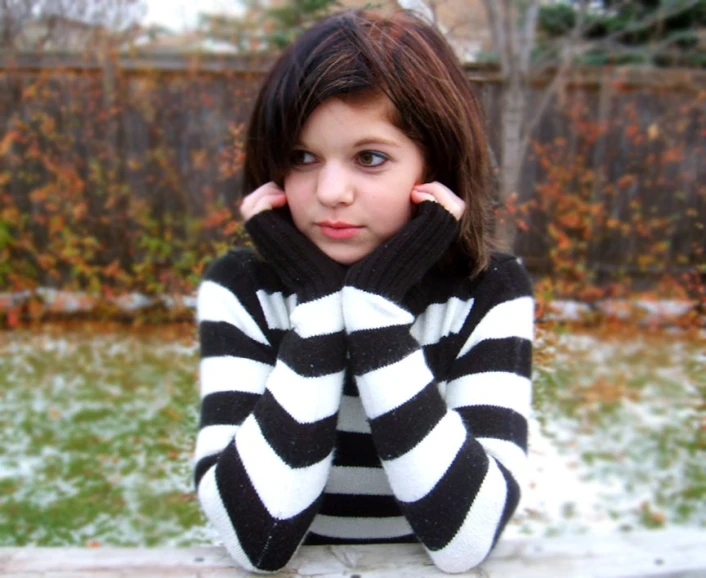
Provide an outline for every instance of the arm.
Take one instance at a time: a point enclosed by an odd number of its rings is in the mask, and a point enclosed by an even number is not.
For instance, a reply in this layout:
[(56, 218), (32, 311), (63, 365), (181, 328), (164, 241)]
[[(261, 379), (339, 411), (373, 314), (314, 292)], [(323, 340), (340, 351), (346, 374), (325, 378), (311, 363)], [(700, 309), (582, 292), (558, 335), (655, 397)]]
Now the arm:
[[(254, 272), (263, 265), (233, 253), (218, 261), (207, 274), (199, 290), (198, 313), (202, 357), (200, 367), (202, 405), (200, 430), (197, 442), (195, 476), (199, 501), (237, 563), (248, 570), (272, 571), (283, 567), (295, 553), (316, 513), (331, 464), (337, 413), (342, 390), (345, 355), (340, 299), (341, 271), (270, 210), (248, 220), (248, 230), (265, 257), (273, 250), (286, 253), (287, 260), (268, 263), (296, 294), (296, 304), (288, 317), (284, 298), (256, 285)], [(290, 242), (281, 244), (283, 235)]]
[(526, 416), (529, 406), (530, 355), (533, 309), (528, 280), (515, 260), (493, 265), (476, 291), (475, 302), (459, 330), (466, 340), (450, 369), (445, 401), (442, 396), (419, 343), (412, 335), (413, 315), (401, 305), (403, 296), (449, 245), (441, 230), (455, 232), (450, 215), (444, 220), (441, 206), (423, 202), (406, 240), (395, 238), (350, 270), (344, 289), (344, 321), (349, 342), (351, 363), (365, 412), (370, 420), (372, 434), (391, 486), (408, 521), (438, 567), (449, 572), (466, 571), (484, 560), (518, 503), (526, 449)]

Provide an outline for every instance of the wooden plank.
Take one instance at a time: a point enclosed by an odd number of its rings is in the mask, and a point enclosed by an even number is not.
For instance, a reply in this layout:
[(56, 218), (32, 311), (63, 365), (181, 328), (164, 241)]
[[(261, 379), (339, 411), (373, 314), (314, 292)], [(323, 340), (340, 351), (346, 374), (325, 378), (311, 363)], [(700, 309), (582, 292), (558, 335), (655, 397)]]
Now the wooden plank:
[[(608, 535), (514, 540), (501, 541), (494, 553), (482, 566), (463, 575), (482, 578), (706, 578), (706, 530), (694, 529), (676, 530), (626, 533)], [(139, 549), (119, 548), (82, 549), (78, 548), (0, 548), (0, 576), (16, 578), (82, 578), (90, 576), (97, 578), (159, 577), (170, 578), (238, 578), (252, 575), (235, 568), (224, 549), (216, 547)], [(285, 570), (276, 576), (293, 578), (314, 577), (320, 578), (365, 577), (389, 578), (396, 577), (420, 578), (446, 575), (434, 568), (423, 549), (414, 545), (304, 547)]]
[[(196, 69), (205, 72), (221, 72), (266, 73), (275, 60), (273, 55), (245, 54), (175, 53), (142, 52), (138, 50), (131, 53), (118, 53), (113, 55), (52, 52), (21, 52), (13, 54), (0, 54), (0, 70), (7, 69), (18, 71), (45, 70), (100, 70), (107, 60), (113, 60), (117, 69), (132, 71), (182, 72)], [(695, 92), (706, 87), (706, 71), (693, 68), (663, 68), (656, 74), (654, 69), (642, 67), (586, 66), (577, 66), (572, 68), (568, 77), (568, 85), (600, 88), (606, 74), (626, 88), (652, 89)], [(496, 64), (469, 63), (463, 66), (472, 81), (494, 84), (502, 83), (502, 76)], [(540, 74), (535, 74), (531, 80), (535, 85), (544, 86), (554, 77), (556, 70), (548, 69)]]
[(11, 55), (0, 55), (0, 70), (10, 70), (14, 72), (43, 71), (101, 71), (108, 61), (121, 71), (178, 72), (198, 71), (203, 72), (235, 72), (259, 74), (265, 74), (275, 61), (272, 57), (255, 55), (187, 54), (178, 54), (138, 53), (131, 55), (119, 54), (115, 55), (68, 53), (18, 53)]

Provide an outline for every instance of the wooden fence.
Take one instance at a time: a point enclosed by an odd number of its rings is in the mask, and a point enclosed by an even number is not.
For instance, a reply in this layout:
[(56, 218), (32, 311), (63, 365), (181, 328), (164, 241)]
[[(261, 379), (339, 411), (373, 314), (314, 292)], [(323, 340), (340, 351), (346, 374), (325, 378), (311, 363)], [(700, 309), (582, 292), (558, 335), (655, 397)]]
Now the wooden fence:
[[(0, 153), (3, 136), (19, 124), (34, 128), (39, 136), (52, 129), (58, 136), (39, 143), (64, 163), (73, 163), (85, 183), (89, 200), (116, 193), (115, 211), (128, 196), (142, 200), (157, 232), (170, 236), (189, 235), (183, 220), (217, 204), (232, 206), (239, 196), (238, 147), (255, 92), (269, 63), (261, 60), (229, 57), (122, 57), (90, 59), (59, 55), (0, 57)], [(645, 274), (691, 270), (704, 265), (706, 230), (706, 72), (693, 70), (596, 69), (573, 71), (534, 130), (534, 145), (524, 169), (517, 203), (535, 199), (538, 205), (525, 215), (515, 250), (536, 273), (549, 272), (555, 238), (548, 234), (557, 201), (542, 197), (543, 185), (560, 186), (567, 197), (580, 197), (584, 206), (602, 207), (603, 226), (591, 228), (591, 238), (584, 239), (586, 266), (610, 276), (638, 271)], [(0, 168), (0, 187), (24, 213), (37, 211), (36, 191), (55, 176), (28, 148), (22, 150), (22, 160)], [(124, 219), (105, 214), (98, 233), (105, 238), (106, 264), (134, 253), (129, 245), (138, 234)], [(488, 126), (493, 146), (498, 150), (499, 78), (493, 68), (475, 68), (468, 74), (481, 88), (488, 112)], [(535, 79), (531, 107), (537, 106), (549, 77)], [(643, 257), (659, 243), (658, 262)], [(56, 282), (48, 277), (38, 282), (51, 286)], [(99, 202), (89, 202), (89, 210), (98, 210)], [(37, 237), (49, 243), (48, 234), (39, 232)], [(561, 168), (567, 172), (556, 182)]]

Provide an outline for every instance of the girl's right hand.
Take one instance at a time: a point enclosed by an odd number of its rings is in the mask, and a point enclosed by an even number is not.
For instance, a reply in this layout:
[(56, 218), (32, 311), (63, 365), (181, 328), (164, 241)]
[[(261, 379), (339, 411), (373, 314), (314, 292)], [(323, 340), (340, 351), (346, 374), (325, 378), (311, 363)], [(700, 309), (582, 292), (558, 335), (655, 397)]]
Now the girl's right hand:
[(446, 186), (438, 182), (429, 182), (431, 183), (420, 184), (416, 185), (413, 190), (411, 196), (413, 202), (419, 204), (427, 200), (441, 204), (447, 211), (453, 215), (456, 220), (460, 220), (465, 210), (465, 202)]
[(286, 193), (272, 181), (261, 186), (253, 192), (245, 197), (240, 206), (240, 211), (244, 221), (248, 220), (255, 215), (261, 212), (272, 209), (282, 207), (287, 204)]

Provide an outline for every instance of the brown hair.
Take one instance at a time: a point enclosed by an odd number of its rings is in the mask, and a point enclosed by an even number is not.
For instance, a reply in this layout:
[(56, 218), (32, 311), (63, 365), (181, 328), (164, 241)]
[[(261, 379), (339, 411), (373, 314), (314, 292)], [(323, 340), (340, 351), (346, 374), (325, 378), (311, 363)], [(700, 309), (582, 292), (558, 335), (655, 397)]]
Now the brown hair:
[(244, 173), (244, 190), (246, 195), (272, 179), (281, 185), (290, 166), (291, 156), (304, 123), (318, 105), (330, 98), (356, 98), (382, 94), (388, 97), (395, 108), (393, 123), (424, 150), (428, 180), (436, 180), (447, 186), (466, 202), (457, 247), (469, 258), (471, 274), (476, 274), (487, 266), (489, 258), (488, 223), (489, 192), (487, 180), (488, 162), (483, 110), (460, 63), (444, 38), (437, 30), (409, 12), (401, 11), (387, 17), (363, 10), (349, 10), (327, 17), (303, 33), (279, 58), (269, 73), (257, 98), (246, 137)]

